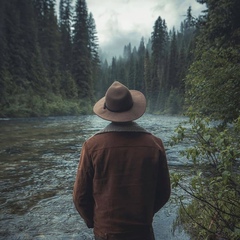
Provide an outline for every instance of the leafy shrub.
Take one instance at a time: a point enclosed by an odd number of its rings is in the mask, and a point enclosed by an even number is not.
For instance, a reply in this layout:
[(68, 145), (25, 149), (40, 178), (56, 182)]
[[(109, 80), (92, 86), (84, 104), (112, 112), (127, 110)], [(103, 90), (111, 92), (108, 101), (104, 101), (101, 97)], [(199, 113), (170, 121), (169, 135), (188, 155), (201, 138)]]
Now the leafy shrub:
[[(180, 195), (178, 199), (181, 205), (179, 212), (178, 218), (176, 223), (183, 225), (188, 232), (192, 235), (193, 239), (223, 239), (236, 240), (240, 239), (240, 167), (240, 140), (239, 136), (240, 130), (240, 116), (232, 125), (224, 126), (210, 122), (209, 119), (203, 119), (193, 116), (190, 120), (192, 128), (189, 130), (180, 125), (176, 131), (176, 135), (173, 139), (175, 143), (188, 139), (193, 145), (182, 153), (187, 159), (193, 163), (196, 174), (190, 181), (189, 185), (184, 184), (185, 175), (175, 174), (172, 175), (172, 180), (173, 188), (179, 188), (184, 190), (184, 195)], [(186, 194), (193, 200), (189, 203), (185, 203)]]
[(50, 94), (43, 96), (36, 95), (29, 93), (23, 93), (21, 94), (17, 94), (11, 97), (8, 102), (1, 110), (1, 117), (28, 117), (51, 116), (74, 115), (86, 114), (90, 114), (92, 111), (92, 107), (90, 101), (79, 100), (73, 99), (63, 99), (60, 95)]

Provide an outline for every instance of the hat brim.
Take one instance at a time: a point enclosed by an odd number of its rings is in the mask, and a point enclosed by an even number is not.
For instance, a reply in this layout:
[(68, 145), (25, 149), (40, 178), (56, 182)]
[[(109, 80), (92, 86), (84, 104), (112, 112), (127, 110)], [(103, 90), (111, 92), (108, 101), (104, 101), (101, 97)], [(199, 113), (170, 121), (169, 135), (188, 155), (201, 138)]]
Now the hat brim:
[(108, 121), (117, 122), (127, 122), (135, 120), (139, 118), (145, 113), (146, 109), (146, 99), (144, 95), (139, 91), (135, 90), (129, 90), (132, 96), (133, 101), (133, 105), (132, 108), (126, 111), (122, 112), (114, 112), (110, 111), (106, 108), (104, 108), (105, 98), (106, 97), (101, 98), (94, 106), (93, 109), (94, 113), (103, 119)]

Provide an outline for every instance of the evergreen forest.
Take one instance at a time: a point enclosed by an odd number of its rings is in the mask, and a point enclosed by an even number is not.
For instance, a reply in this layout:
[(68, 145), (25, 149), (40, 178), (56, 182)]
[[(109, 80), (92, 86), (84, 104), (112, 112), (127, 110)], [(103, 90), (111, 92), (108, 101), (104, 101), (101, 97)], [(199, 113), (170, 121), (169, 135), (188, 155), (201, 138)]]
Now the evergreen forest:
[(139, 46), (132, 46), (130, 42), (123, 46), (123, 53), (121, 57), (113, 57), (111, 62), (107, 62), (99, 53), (98, 38), (94, 17), (88, 10), (86, 0), (77, 0), (74, 6), (72, 0), (61, 0), (56, 10), (56, 0), (1, 0), (0, 6), (0, 117), (23, 117), (69, 115), (74, 115), (91, 113), (91, 109), (94, 102), (105, 94), (106, 89), (116, 80), (121, 82), (130, 88), (142, 91), (148, 99), (148, 111), (152, 113), (162, 113), (175, 114), (182, 113), (185, 89), (184, 79), (188, 68), (193, 61), (194, 38), (198, 30), (197, 25), (198, 20), (191, 15), (191, 6), (186, 11), (186, 19), (180, 24), (180, 30), (176, 32), (175, 28), (168, 30), (166, 21), (159, 16), (153, 24), (150, 40), (139, 39)]
[(176, 225), (181, 225), (190, 235), (191, 239), (226, 240), (240, 240), (240, 120), (240, 13), (240, 5), (238, 0), (198, 0), (198, 2), (206, 4), (208, 10), (197, 20), (192, 55), (187, 71), (183, 78), (185, 114), (189, 117), (188, 125), (181, 124), (176, 130), (176, 134), (173, 138), (173, 144), (186, 141), (192, 144), (180, 153), (191, 163), (193, 176), (189, 180), (189, 175), (172, 173), (172, 188), (182, 191), (181, 197), (176, 197), (180, 207)]
[(148, 102), (148, 112), (154, 114), (186, 114), (188, 121), (187, 127), (183, 124), (176, 129), (176, 134), (173, 138), (172, 145), (186, 140), (192, 144), (181, 153), (189, 161), (193, 175), (191, 179), (183, 174), (171, 173), (172, 188), (184, 193), (175, 199), (179, 204), (179, 212), (175, 224), (183, 226), (192, 239), (225, 240), (240, 240), (240, 77), (240, 7), (239, 0), (195, 0), (200, 4), (206, 4), (206, 10), (198, 17), (193, 16), (191, 8), (186, 9), (185, 18), (179, 25), (179, 29), (168, 29), (166, 21), (160, 16), (153, 23), (150, 39), (139, 39), (139, 47), (127, 42), (123, 48), (122, 56), (115, 57), (109, 62), (100, 54), (96, 27), (93, 14), (89, 11), (85, 0), (76, 0), (74, 6), (72, 0), (61, 0), (57, 10), (55, 0), (0, 0), (0, 117), (30, 117), (91, 114), (94, 102), (102, 97), (113, 81), (120, 81), (130, 89), (140, 90), (146, 95)]

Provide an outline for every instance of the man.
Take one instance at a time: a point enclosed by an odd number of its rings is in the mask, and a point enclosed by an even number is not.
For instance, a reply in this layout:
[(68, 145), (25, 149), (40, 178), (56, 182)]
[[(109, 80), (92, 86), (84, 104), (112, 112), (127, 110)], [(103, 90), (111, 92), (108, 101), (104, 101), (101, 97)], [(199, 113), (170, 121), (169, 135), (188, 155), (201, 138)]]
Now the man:
[(154, 240), (154, 236), (152, 228), (153, 215), (162, 208), (168, 200), (170, 196), (170, 183), (169, 174), (165, 152), (162, 141), (132, 121), (137, 119), (143, 115), (146, 109), (146, 100), (144, 96), (141, 92), (134, 90), (130, 90), (125, 86), (118, 82), (114, 82), (107, 91), (105, 96), (96, 103), (93, 109), (96, 115), (111, 122), (107, 127), (86, 141), (83, 145), (73, 193), (73, 199), (76, 208), (88, 227), (94, 229), (95, 240)]

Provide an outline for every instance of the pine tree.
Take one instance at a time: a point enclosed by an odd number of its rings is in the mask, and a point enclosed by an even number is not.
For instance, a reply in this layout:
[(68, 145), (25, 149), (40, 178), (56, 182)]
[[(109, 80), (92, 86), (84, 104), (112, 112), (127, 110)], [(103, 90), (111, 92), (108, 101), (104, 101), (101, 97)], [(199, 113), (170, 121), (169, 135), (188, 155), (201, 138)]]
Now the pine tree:
[(178, 89), (180, 84), (179, 81), (178, 77), (177, 79), (178, 68), (177, 70), (178, 64), (178, 56), (177, 41), (175, 28), (173, 28), (172, 34), (172, 38), (170, 44), (169, 62), (169, 66), (168, 81), (167, 85), (168, 89), (173, 89), (177, 88)]
[(111, 81), (116, 81), (117, 79), (117, 61), (115, 57), (113, 57), (112, 60), (110, 70), (111, 68), (110, 78), (113, 80)]
[(60, 65), (60, 32), (58, 27), (57, 18), (55, 12), (55, 0), (54, 0), (50, 2), (49, 14), (47, 23), (47, 27), (48, 35), (47, 33), (48, 41), (48, 46), (49, 65), (48, 67), (50, 80), (52, 84), (53, 91), (55, 94), (59, 94), (60, 86), (61, 86)]
[(88, 16), (88, 24), (89, 40), (90, 44), (89, 46), (92, 58), (92, 61), (94, 65), (98, 65), (100, 60), (99, 61), (98, 46), (98, 40), (96, 26), (94, 18), (92, 13), (91, 12)]
[[(151, 111), (162, 110), (164, 103), (163, 101), (165, 97), (162, 93), (166, 92), (165, 91), (166, 83), (165, 74), (167, 61), (166, 57), (166, 53), (168, 37), (166, 25), (164, 20), (162, 20), (160, 16), (159, 16), (157, 20), (155, 21), (154, 30), (152, 34), (151, 40), (152, 42), (152, 77), (151, 92), (151, 96), (150, 101), (152, 102), (151, 107), (152, 105)], [(158, 103), (162, 104), (161, 105), (160, 107)], [(162, 95), (159, 95), (159, 91), (160, 93)]]
[(6, 76), (10, 74), (7, 68), (8, 56), (8, 52), (7, 33), (7, 27), (6, 23), (8, 4), (10, 3), (6, 0), (2, 0), (4, 1), (0, 1), (0, 107), (1, 105), (0, 111), (7, 103), (8, 105), (8, 99), (11, 83), (11, 81), (9, 77)]
[(60, 52), (61, 52), (60, 56), (61, 78), (61, 95), (62, 95), (68, 98), (73, 98), (77, 97), (76, 90), (76, 92), (73, 92), (73, 88), (77, 89), (77, 87), (76, 83), (71, 74), (72, 66), (72, 32), (71, 30), (73, 14), (72, 4), (72, 0), (61, 0), (59, 6), (59, 24), (61, 40), (60, 45)]
[(88, 17), (88, 22), (89, 42), (90, 43), (89, 45), (91, 56), (91, 64), (92, 70), (91, 68), (92, 76), (92, 81), (91, 88), (97, 89), (99, 84), (99, 77), (100, 65), (100, 61), (98, 51), (98, 40), (96, 28), (95, 21), (91, 12)]
[(83, 99), (92, 99), (93, 95), (91, 86), (92, 82), (92, 73), (91, 58), (90, 43), (90, 39), (88, 25), (88, 12), (86, 2), (85, 0), (77, 0), (76, 5), (74, 21), (73, 28), (74, 26), (73, 33), (73, 52), (72, 57), (73, 55), (72, 73), (78, 87), (78, 96)]
[(128, 87), (131, 89), (137, 89), (136, 85), (137, 83), (137, 68), (136, 64), (137, 65), (136, 57), (135, 53), (136, 55), (136, 48), (134, 48), (129, 60), (128, 61), (128, 73), (127, 77)]
[(61, 36), (61, 69), (64, 71), (71, 71), (72, 47), (71, 29), (72, 21), (72, 15), (73, 15), (71, 3), (72, 3), (72, 0), (62, 0), (60, 1), (59, 10), (59, 21)]
[(229, 1), (225, 0), (218, 1), (216, 0), (207, 0), (208, 11), (201, 24), (196, 46), (194, 63), (191, 65), (189, 73), (187, 77), (187, 94), (188, 104), (192, 106), (194, 110), (196, 110), (202, 114), (206, 114), (216, 119), (222, 119), (226, 122), (231, 121), (239, 117), (240, 105), (240, 87), (239, 82), (240, 74), (239, 65), (240, 59), (239, 55), (240, 47), (240, 18), (239, 13), (240, 9), (239, 0), (233, 0)]
[(2, 0), (4, 1), (0, 1), (0, 64), (1, 70), (3, 67), (5, 62), (6, 62), (7, 44), (6, 33), (7, 31), (6, 24), (7, 0)]
[[(144, 93), (145, 93), (147, 99), (150, 99), (151, 93), (151, 83), (152, 85), (151, 80), (151, 62), (148, 50), (146, 50), (144, 61), (144, 81), (145, 89)], [(148, 102), (148, 105), (151, 105), (151, 102)], [(148, 107), (151, 109), (151, 106)]]
[(41, 56), (43, 60), (44, 67), (46, 71), (48, 80), (51, 85), (51, 89), (55, 94), (59, 94), (60, 87), (61, 83), (60, 70), (59, 72), (60, 65), (59, 67), (60, 59), (60, 34), (57, 21), (57, 17), (55, 13), (55, 0), (34, 0), (36, 17), (37, 17), (38, 41), (39, 43)]
[(110, 68), (106, 59), (104, 60), (106, 61), (102, 61), (101, 64), (101, 69), (99, 75), (99, 84), (97, 86), (96, 96), (98, 100), (101, 97), (103, 97), (106, 91), (110, 84), (109, 69)]
[(138, 50), (137, 66), (136, 75), (137, 82), (136, 85), (136, 89), (141, 91), (144, 92), (145, 92), (145, 88), (144, 73), (144, 65), (145, 53), (145, 49), (144, 38), (142, 38), (140, 42), (140, 44)]
[(123, 57), (125, 60), (129, 60), (132, 52), (132, 47), (130, 42), (126, 47), (126, 45), (124, 46)]

